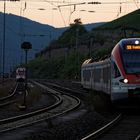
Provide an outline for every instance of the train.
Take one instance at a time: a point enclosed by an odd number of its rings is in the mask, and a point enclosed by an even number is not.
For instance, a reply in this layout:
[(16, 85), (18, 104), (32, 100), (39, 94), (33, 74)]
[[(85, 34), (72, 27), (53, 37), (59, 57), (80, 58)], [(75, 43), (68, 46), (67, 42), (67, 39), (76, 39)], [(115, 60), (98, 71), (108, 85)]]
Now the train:
[(26, 69), (23, 67), (18, 67), (16, 70), (16, 81), (19, 82), (24, 82), (26, 77)]
[(121, 39), (115, 46), (112, 50), (110, 55), (111, 56), (103, 60), (97, 61), (95, 61), (92, 59), (85, 60), (81, 67), (81, 83), (84, 88), (103, 92), (104, 93), (108, 94), (112, 102), (115, 101), (123, 100), (127, 99), (136, 98), (140, 96), (140, 38), (128, 38), (124, 39)]

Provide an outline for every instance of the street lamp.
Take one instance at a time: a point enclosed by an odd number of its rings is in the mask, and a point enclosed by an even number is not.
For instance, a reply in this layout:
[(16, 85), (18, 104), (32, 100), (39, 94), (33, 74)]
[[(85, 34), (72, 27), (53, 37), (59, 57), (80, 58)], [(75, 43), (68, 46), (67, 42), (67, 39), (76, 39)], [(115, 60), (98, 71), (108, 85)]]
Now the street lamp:
[(28, 50), (32, 48), (32, 44), (29, 42), (23, 42), (21, 45), (21, 49), (24, 49), (25, 51), (25, 68), (26, 66), (25, 75), (25, 86), (24, 97), (24, 101), (22, 107), (22, 109), (26, 109), (26, 97), (27, 83), (27, 72), (28, 74), (27, 69), (27, 56)]

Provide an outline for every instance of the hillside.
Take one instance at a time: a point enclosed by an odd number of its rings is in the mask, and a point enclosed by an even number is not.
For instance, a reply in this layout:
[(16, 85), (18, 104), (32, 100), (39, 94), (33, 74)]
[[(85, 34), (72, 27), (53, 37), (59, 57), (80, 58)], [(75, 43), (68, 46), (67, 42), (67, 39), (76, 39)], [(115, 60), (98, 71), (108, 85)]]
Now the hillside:
[[(47, 46), (50, 41), (50, 40), (55, 39), (65, 30), (63, 29), (58, 29), (48, 25), (42, 24), (39, 23), (23, 17), (18, 16), (11, 14), (6, 14), (5, 17), (5, 60), (5, 71), (8, 72), (15, 66), (20, 63), (23, 62), (24, 62), (24, 52), (22, 51), (20, 46), (22, 42), (27, 41), (31, 42), (32, 46), (32, 48), (29, 52), (29, 57), (27, 58), (31, 59), (34, 58), (35, 53), (39, 52), (41, 50)], [(0, 45), (2, 51), (3, 44), (3, 13), (0, 13)], [(0, 54), (0, 58), (2, 58), (2, 52)], [(0, 66), (0, 70), (1, 72), (1, 68)]]
[(124, 16), (112, 21), (105, 24), (99, 27), (99, 28), (97, 26), (97, 29), (114, 29), (125, 27), (134, 28), (139, 30), (140, 28), (139, 24), (140, 26), (140, 19), (139, 21), (140, 17), (140, 9), (137, 10)]
[[(24, 62), (24, 53), (20, 46), (24, 41), (28, 41), (31, 42), (32, 46), (32, 48), (29, 52), (28, 55), (28, 59), (33, 59), (36, 53), (40, 52), (42, 50), (47, 47), (51, 40), (55, 40), (56, 39), (66, 30), (67, 30), (67, 27), (61, 28), (55, 28), (46, 24), (42, 24), (31, 20), (27, 18), (18, 16), (11, 14), (5, 14), (5, 40), (6, 38), (5, 45), (5, 71), (8, 72), (12, 69), (17, 65)], [(2, 51), (3, 43), (3, 13), (0, 12), (0, 48)], [(96, 26), (100, 25), (100, 23), (95, 24), (85, 25), (88, 30), (90, 30)], [(1, 63), (2, 61), (2, 53), (1, 51), (0, 55)], [(2, 65), (0, 62), (0, 73), (2, 70)]]

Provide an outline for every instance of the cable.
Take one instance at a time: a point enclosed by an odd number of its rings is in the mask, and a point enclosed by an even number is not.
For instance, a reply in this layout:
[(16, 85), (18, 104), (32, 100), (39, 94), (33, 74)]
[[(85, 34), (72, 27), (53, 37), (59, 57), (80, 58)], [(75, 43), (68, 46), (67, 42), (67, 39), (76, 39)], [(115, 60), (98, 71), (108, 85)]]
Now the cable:
[(117, 14), (117, 19), (122, 12), (122, 8), (121, 4), (123, 3), (120, 2), (119, 10)]
[(69, 19), (69, 25), (70, 23), (71, 18), (72, 14), (76, 11), (76, 5), (74, 5), (74, 7), (73, 11), (70, 12)]
[(138, 0), (137, 1), (136, 3), (136, 0), (133, 0), (135, 4), (137, 9), (139, 9), (139, 7), (137, 3), (138, 3)]
[(63, 16), (61, 11), (60, 7), (58, 7), (61, 17), (63, 21), (65, 28), (66, 26), (66, 24)]

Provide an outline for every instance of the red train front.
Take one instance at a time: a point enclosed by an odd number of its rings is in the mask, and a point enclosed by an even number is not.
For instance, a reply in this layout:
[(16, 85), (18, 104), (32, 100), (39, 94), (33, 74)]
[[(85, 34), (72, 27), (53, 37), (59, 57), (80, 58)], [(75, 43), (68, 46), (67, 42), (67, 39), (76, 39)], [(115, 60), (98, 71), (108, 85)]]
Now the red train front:
[(140, 96), (140, 38), (129, 38), (127, 39), (123, 39), (120, 41), (118, 43), (113, 49), (111, 53), (111, 57), (104, 60), (98, 61), (85, 61), (82, 66), (81, 69), (81, 84), (82, 84), (84, 88), (93, 89), (98, 91), (102, 91), (107, 94), (110, 95), (111, 100), (114, 101), (122, 99), (126, 99), (130, 97), (136, 97)]
[(121, 98), (125, 98), (135, 96), (139, 94), (140, 94), (140, 39), (138, 38), (127, 38), (129, 39), (124, 39), (119, 42), (114, 48), (112, 52), (112, 56), (111, 57), (112, 63), (114, 63), (114, 70), (115, 68), (114, 74), (111, 74), (115, 77), (113, 78), (112, 79), (112, 99)]

